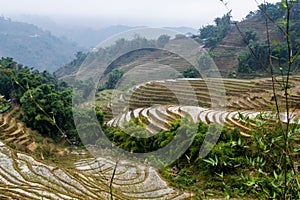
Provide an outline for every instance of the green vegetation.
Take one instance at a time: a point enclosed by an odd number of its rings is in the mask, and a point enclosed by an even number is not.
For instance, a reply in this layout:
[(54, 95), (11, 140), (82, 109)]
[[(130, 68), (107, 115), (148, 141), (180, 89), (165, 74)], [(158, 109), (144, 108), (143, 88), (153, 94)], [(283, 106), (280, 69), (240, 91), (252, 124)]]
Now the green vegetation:
[[(194, 191), (199, 198), (222, 196), (226, 198), (269, 199), (300, 199), (299, 187), (299, 124), (294, 124), (290, 116), (293, 112), (291, 108), (298, 110), (300, 105), (293, 105), (291, 101), (298, 98), (298, 92), (295, 96), (292, 90), (290, 74), (298, 67), (298, 55), (299, 45), (295, 39), (295, 33), (299, 33), (290, 27), (297, 23), (294, 19), (299, 19), (298, 10), (299, 3), (295, 1), (283, 1), (278, 4), (285, 16), (281, 21), (271, 21), (281, 17), (272, 6), (262, 6), (265, 18), (267, 37), (265, 42), (258, 38), (251, 30), (241, 33), (247, 47), (251, 50), (251, 54), (239, 58), (241, 64), (238, 73), (255, 73), (264, 69), (271, 76), (271, 80), (265, 82), (264, 87), (270, 87), (272, 99), (275, 103), (271, 105), (270, 100), (265, 101), (273, 108), (273, 117), (269, 118), (262, 114), (252, 120), (240, 114), (239, 118), (245, 125), (239, 127), (251, 132), (247, 137), (243, 136), (236, 130), (223, 129), (217, 144), (206, 158), (199, 158), (198, 153), (201, 145), (211, 145), (203, 140), (206, 135), (207, 126), (200, 123), (192, 144), (182, 157), (164, 170), (162, 172), (171, 182), (174, 186)], [(171, 131), (163, 131), (146, 140), (141, 137), (133, 137), (131, 133), (127, 136), (126, 132), (132, 133), (145, 134), (145, 129), (139, 125), (139, 119), (125, 125), (124, 132), (120, 130), (109, 131), (109, 137), (118, 146), (132, 152), (152, 151), (169, 143), (177, 134), (180, 127)], [(161, 92), (161, 88), (155, 87), (152, 82), (145, 90), (142, 85), (139, 89), (144, 91), (143, 95), (135, 95), (145, 102), (144, 97), (148, 94), (152, 99), (153, 94), (159, 95), (162, 100), (164, 95), (155, 91), (155, 89)], [(281, 29), (276, 37), (283, 33), (272, 45), (269, 26)], [(187, 133), (192, 124), (184, 123)], [(221, 128), (213, 125), (213, 131)], [(236, 102), (243, 101), (240, 95)], [(270, 14), (275, 16), (268, 16), (268, 9), (271, 9)], [(292, 18), (294, 12), (298, 18)], [(247, 104), (240, 107), (239, 110), (243, 109)], [(285, 118), (282, 112), (287, 112)], [(277, 73), (282, 76), (276, 78)], [(133, 130), (136, 123), (136, 131)], [(255, 103), (252, 108), (256, 109)], [(158, 120), (157, 124), (163, 123)], [(261, 98), (257, 96), (252, 99)]]
[(107, 89), (109, 90), (110, 89), (115, 89), (116, 86), (118, 82), (122, 77), (123, 75), (123, 71), (122, 71), (118, 69), (114, 69), (110, 74), (109, 72), (108, 79), (105, 83), (104, 86), (100, 87), (99, 90), (100, 91)]
[(54, 139), (61, 140), (61, 135), (72, 140), (78, 140), (77, 134), (73, 123), (72, 110), (72, 96), (71, 91), (64, 82), (58, 80), (57, 78), (46, 71), (40, 72), (29, 68), (17, 63), (11, 58), (2, 58), (0, 61), (1, 68), (0, 69), (0, 92), (4, 95), (6, 99), (11, 99), (15, 102), (20, 103), (23, 113), (23, 121), (30, 127), (35, 130), (38, 130), (40, 134), (49, 136)]
[(206, 47), (213, 48), (227, 35), (231, 28), (231, 13), (229, 12), (221, 18), (219, 18), (219, 17), (214, 20), (215, 24), (216, 25), (208, 25), (203, 27), (199, 29), (200, 33), (200, 38), (204, 40), (205, 44)]
[(170, 40), (170, 36), (166, 35), (162, 35), (157, 39), (156, 44), (156, 46), (159, 48), (163, 48), (169, 41)]
[(253, 73), (257, 71), (263, 71), (264, 69), (261, 65), (262, 63), (265, 68), (269, 67), (268, 64), (268, 52), (267, 45), (257, 44), (250, 43), (250, 45), (253, 45), (253, 50), (256, 56), (254, 58), (252, 54), (248, 52), (244, 52), (239, 55), (238, 60), (238, 72), (243, 73)]
[[(271, 53), (273, 57), (273, 63), (276, 76), (281, 74), (280, 68), (284, 69), (283, 65), (287, 59), (287, 51), (286, 40), (284, 37), (286, 23), (287, 13), (284, 6), (280, 2), (275, 4), (268, 3), (260, 5), (257, 11), (251, 11), (246, 18), (246, 19), (240, 22), (231, 22), (230, 20), (231, 12), (221, 18), (215, 18), (215, 25), (210, 25), (200, 28), (200, 35), (193, 37), (198, 37), (203, 40), (211, 55), (219, 69), (223, 77), (232, 77), (232, 72), (237, 72), (236, 75), (239, 78), (268, 77), (268, 64), (269, 60), (268, 55), (269, 51), (267, 47), (269, 38)], [(289, 27), (290, 33), (289, 38), (294, 55), (298, 55), (299, 45), (299, 32), (300, 28), (299, 23), (299, 17), (300, 9), (299, 2), (295, 1), (290, 11), (290, 16)], [(293, 71), (299, 71), (299, 56), (295, 56)], [(268, 34), (266, 31), (266, 24), (268, 27)], [(252, 50), (251, 50), (247, 47), (252, 47)]]
[[(252, 167), (252, 172), (245, 176), (245, 170), (240, 176), (240, 180), (243, 184), (242, 187), (239, 183), (237, 190), (224, 182), (224, 192), (227, 198), (231, 196), (229, 191), (233, 191), (233, 194), (237, 194), (245, 188), (247, 188), (245, 193), (255, 193), (255, 198), (264, 199), (300, 199), (299, 187), (300, 189), (299, 178), (300, 178), (298, 169), (299, 163), (298, 149), (299, 139), (299, 124), (294, 124), (290, 116), (293, 112), (291, 106), (290, 101), (293, 97), (290, 88), (291, 73), (298, 67), (298, 41), (293, 40), (295, 32), (299, 32), (296, 26), (291, 30), (291, 25), (295, 23), (299, 18), (299, 1), (292, 1), (284, 0), (274, 6), (266, 4), (260, 6), (260, 12), (263, 12), (266, 29), (266, 38), (265, 47), (266, 51), (261, 56), (257, 50), (262, 50), (254, 45), (246, 42), (251, 54), (254, 58), (252, 61), (258, 62), (260, 67), (266, 71), (271, 77), (271, 86), (273, 94), (274, 108), (275, 117), (276, 121), (270, 120), (263, 118), (255, 122), (258, 128), (252, 131), (253, 143), (256, 146), (248, 145), (250, 148), (246, 153), (254, 152), (254, 158), (246, 154), (247, 161)], [(273, 27), (277, 28), (282, 38), (281, 40), (276, 40), (272, 43), (269, 24)], [(213, 166), (217, 166), (220, 160), (212, 157), (205, 161), (209, 163)], [(239, 71), (251, 71), (247, 67), (254, 67), (240, 59), (242, 66), (247, 68)], [(283, 104), (279, 104), (280, 100), (277, 94), (284, 90), (284, 95)], [(217, 174), (220, 178), (224, 179), (223, 171)], [(277, 84), (283, 85), (279, 92), (276, 86)], [(250, 122), (249, 120), (241, 115), (241, 120)], [(244, 39), (245, 37), (237, 25), (237, 28)], [(280, 76), (280, 81), (275, 77), (278, 73)], [(286, 117), (281, 117), (283, 111)], [(282, 18), (283, 19), (275, 21), (276, 18)], [(234, 180), (234, 175), (229, 178)], [(268, 12), (268, 7), (270, 7), (270, 12)], [(297, 15), (297, 19), (292, 17)], [(278, 70), (276, 63), (280, 67)]]
[(199, 77), (199, 72), (193, 67), (190, 67), (186, 68), (183, 72), (183, 74), (182, 74), (184, 78), (195, 78)]
[[(193, 134), (193, 142), (185, 153), (175, 162), (161, 171), (162, 175), (169, 180), (172, 185), (179, 188), (192, 191), (198, 198), (209, 197), (217, 197), (252, 198), (267, 199), (272, 198), (277, 199), (283, 196), (284, 186), (282, 185), (283, 177), (283, 169), (280, 163), (283, 158), (281, 151), (283, 146), (281, 132), (277, 131), (278, 125), (271, 119), (269, 120), (260, 115), (255, 119), (255, 123), (259, 124), (256, 130), (253, 130), (250, 137), (242, 136), (237, 129), (230, 130), (225, 127), (223, 129), (218, 125), (211, 125), (210, 130), (210, 134), (221, 129), (221, 136), (211, 152), (204, 158), (199, 157), (200, 148), (211, 145), (208, 141), (203, 142), (208, 132), (208, 126), (201, 121), (196, 124), (186, 121), (180, 127), (180, 120), (170, 124), (171, 127), (169, 131), (163, 131), (148, 138), (149, 134), (142, 125), (138, 118), (124, 124), (124, 129), (106, 128), (105, 133), (115, 145), (130, 152), (139, 153), (151, 152), (156, 150), (165, 146), (176, 137), (180, 137), (183, 132), (187, 134)], [(291, 185), (289, 192), (291, 199), (299, 197), (297, 188)], [(299, 129), (294, 129), (298, 131), (293, 134), (293, 139), (289, 142), (293, 143), (298, 140)], [(288, 180), (290, 184), (295, 184), (292, 174), (288, 174)], [(196, 133), (191, 132), (193, 126), (199, 126)], [(290, 152), (298, 152), (297, 148), (291, 147)], [(184, 141), (175, 146), (180, 149)], [(176, 152), (175, 148), (169, 153)], [(243, 120), (250, 120), (241, 116)], [(290, 169), (293, 164), (289, 162)], [(260, 123), (262, 119), (265, 123)]]
[(10, 104), (9, 103), (4, 97), (4, 95), (3, 97), (0, 93), (0, 113), (4, 113), (5, 112), (10, 108)]
[[(263, 70), (270, 73), (271, 79), (251, 80), (230, 79), (220, 80), (211, 78), (205, 79), (194, 79), (200, 76), (195, 69), (177, 61), (178, 57), (165, 51), (151, 49), (164, 47), (170, 38), (164, 34), (156, 41), (138, 37), (131, 41), (120, 39), (114, 45), (98, 51), (96, 56), (103, 56), (109, 60), (122, 48), (125, 52), (131, 48), (138, 49), (146, 46), (150, 48), (127, 53), (115, 60), (107, 67), (101, 80), (96, 102), (82, 103), (84, 99), (89, 99), (95, 83), (91, 80), (71, 82), (78, 92), (73, 94), (67, 84), (46, 71), (41, 72), (17, 63), (11, 58), (1, 58), (0, 63), (0, 95), (0, 113), (9, 109), (8, 98), (18, 105), (0, 117), (0, 139), (13, 148), (21, 150), (23, 146), (41, 158), (55, 162), (54, 153), (57, 149), (52, 143), (66, 141), (72, 144), (81, 144), (76, 131), (82, 133), (81, 139), (88, 144), (107, 147), (116, 146), (132, 153), (148, 153), (160, 149), (176, 139), (174, 148), (166, 151), (164, 155), (177, 155), (186, 143), (190, 146), (175, 162), (159, 171), (172, 186), (194, 193), (197, 199), (207, 198), (280, 199), (300, 199), (299, 167), (300, 147), (299, 108), (299, 76), (290, 76), (299, 66), (299, 53), (300, 8), (298, 2), (286, 0), (276, 4), (261, 5), (258, 11), (249, 15), (247, 20), (255, 18), (265, 22), (267, 38), (263, 40), (258, 32), (247, 28), (243, 33), (237, 24), (237, 28), (244, 43), (235, 37), (237, 43), (231, 44), (232, 51), (248, 48), (249, 52), (239, 50), (237, 72), (241, 74), (256, 74)], [(32, 181), (39, 184), (39, 189), (53, 194), (53, 198), (67, 197), (78, 198), (103, 198), (103, 194), (109, 194), (110, 198), (129, 199), (138, 198), (146, 194), (162, 198), (164, 194), (152, 194), (165, 190), (170, 193), (165, 183), (161, 189), (155, 186), (156, 181), (150, 168), (139, 166), (132, 170), (131, 165), (116, 158), (116, 162), (89, 159), (75, 164), (81, 171), (70, 168), (71, 164), (66, 161), (67, 167), (60, 171), (57, 167), (43, 166), (46, 173), (38, 172), (41, 166), (23, 155), (12, 152), (1, 144), (0, 174), (5, 179), (12, 177), (13, 186), (30, 193), (29, 187)], [(159, 64), (165, 64), (165, 60), (158, 57), (165, 55), (180, 67), (183, 76), (191, 79), (149, 81), (129, 91), (133, 93), (116, 91), (119, 98), (114, 102), (110, 101), (114, 89), (125, 73), (144, 61), (138, 57), (148, 56)], [(216, 49), (222, 45), (226, 52), (229, 43), (224, 41), (232, 29), (229, 12), (221, 18), (215, 19), (215, 24), (200, 28), (200, 38), (204, 39), (207, 48)], [(75, 60), (56, 72), (62, 77), (74, 74), (89, 55), (78, 51)], [(209, 66), (213, 64), (210, 56), (214, 50), (197, 59), (200, 68), (209, 70)], [(18, 198), (20, 194), (9, 184), (6, 188), (0, 187), (0, 192)], [(222, 133), (211, 151), (203, 159), (198, 152), (210, 149), (218, 132)], [(122, 112), (117, 118), (106, 120), (114, 107)], [(210, 107), (212, 102), (222, 107), (230, 107), (230, 111), (214, 110)], [(7, 173), (2, 165), (2, 159), (11, 164), (11, 172)], [(112, 143), (104, 144), (99, 131), (103, 131)], [(72, 111), (72, 96), (74, 109), (78, 125), (75, 130)], [(226, 102), (222, 102), (222, 95), (223, 85), (226, 90)], [(37, 131), (39, 135), (33, 134), (19, 119), (29, 127)], [(28, 172), (32, 173), (30, 179), (22, 175)], [(189, 104), (206, 106), (206, 108), (193, 107)], [(209, 82), (214, 83), (212, 88), (206, 88)], [(132, 189), (132, 182), (138, 183), (137, 187)], [(147, 183), (146, 187), (141, 190), (141, 183)], [(185, 37), (184, 35), (177, 35), (175, 40)], [(20, 177), (26, 179), (26, 189), (23, 182)], [(279, 31), (270, 30), (270, 25)], [(35, 195), (44, 198), (44, 193)], [(231, 73), (232, 76), (236, 76), (235, 70)], [(71, 180), (62, 180), (68, 176)], [(192, 142), (185, 138), (193, 138)], [(156, 162), (164, 161), (156, 158)], [(272, 41), (271, 33), (275, 35)], [(189, 109), (194, 115), (189, 115)], [(217, 125), (225, 123), (224, 127)], [(138, 176), (138, 181), (132, 181)], [(266, 113), (260, 111), (268, 109)], [(294, 115), (293, 110), (299, 112)]]
[(246, 31), (245, 31), (244, 35), (244, 39), (243, 43), (244, 41), (248, 46), (251, 42), (252, 43), (257, 39), (256, 37), (256, 33), (252, 32), (254, 31), (248, 30)]
[[(170, 123), (170, 131), (161, 131), (161, 132), (151, 136), (149, 132), (145, 129), (144, 124), (141, 119), (136, 118), (125, 124), (123, 129), (106, 127), (105, 133), (112, 142), (117, 146), (130, 152), (135, 153), (145, 153), (154, 151), (161, 148), (165, 146), (176, 137), (181, 137), (179, 132), (185, 129), (187, 133), (189, 128), (195, 125), (185, 120), (187, 122), (184, 126), (180, 126), (181, 120), (178, 120), (174, 122)], [(177, 146), (178, 150), (185, 141), (179, 141), (182, 143)], [(172, 151), (177, 152), (173, 148)]]
[(87, 57), (87, 53), (79, 52), (77, 52), (75, 56), (77, 57), (74, 60), (60, 68), (56, 70), (54, 74), (59, 78), (67, 74), (71, 74), (76, 73), (78, 69), (82, 64), (86, 58)]
[[(153, 40), (138, 36), (131, 40), (120, 39), (110, 46), (97, 49), (97, 52), (93, 52), (86, 54), (79, 53), (74, 61), (57, 70), (55, 73), (59, 78), (64, 80), (70, 85), (74, 85), (75, 76), (85, 58), (85, 64), (83, 68), (87, 72), (82, 74), (81, 80), (89, 79), (88, 74), (93, 70), (95, 70), (89, 62), (90, 62), (96, 58), (101, 58), (102, 61), (108, 62), (105, 69), (99, 68), (98, 70), (103, 70), (101, 79), (99, 83), (100, 90), (112, 88), (116, 82), (115, 81), (122, 77), (122, 74), (125, 74), (132, 69), (138, 66), (141, 66), (150, 63), (154, 64), (157, 63), (163, 65), (168, 64), (171, 68), (175, 69), (179, 72), (182, 72), (190, 67), (190, 63), (181, 58), (177, 55), (162, 48), (169, 42), (173, 42), (168, 35), (161, 35), (157, 40)], [(178, 39), (179, 40), (186, 37), (183, 35), (177, 35), (174, 40)], [(117, 58), (114, 57), (121, 52), (121, 55)], [(149, 73), (146, 68), (144, 73)], [(139, 79), (139, 77), (135, 77), (135, 81)], [(99, 63), (100, 67), (104, 63)], [(173, 78), (177, 77), (174, 73)], [(196, 76), (199, 77), (199, 72)], [(94, 61), (99, 62), (97, 59)]]
[[(283, 38), (274, 38), (273, 42), (267, 39), (265, 42), (254, 41), (256, 35), (252, 32), (246, 31), (243, 36), (244, 42), (250, 47), (250, 51), (241, 53), (238, 58), (238, 72), (245, 73), (254, 73), (260, 71), (264, 71), (269, 70), (269, 50), (273, 59), (274, 73), (280, 75), (281, 73), (280, 69), (287, 62), (289, 55), (287, 54), (288, 50)], [(265, 21), (269, 24), (273, 23), (281, 34), (284, 34), (287, 23), (285, 19), (287, 18), (284, 6), (280, 3), (272, 4), (269, 3), (260, 5), (257, 14), (261, 19)], [(299, 21), (300, 3), (294, 3), (290, 10), (289, 25), (289, 30), (294, 30), (290, 32), (289, 38), (289, 42), (292, 44), (291, 49), (294, 55), (298, 55), (300, 43), (299, 38), (300, 25)], [(299, 69), (300, 64), (299, 60), (297, 56), (293, 62), (293, 67), (292, 71)], [(286, 74), (287, 70), (282, 72)], [(270, 34), (266, 36), (270, 38)]]
[(39, 132), (47, 135), (52, 138), (59, 138), (63, 133), (71, 137), (77, 136), (72, 133), (74, 129), (71, 104), (72, 106), (72, 97), (70, 89), (65, 89), (61, 91), (55, 89), (55, 86), (51, 84), (41, 84), (35, 88), (27, 90), (22, 96), (20, 101), (23, 112), (24, 110), (23, 121), (34, 129), (39, 131)]
[[(280, 164), (283, 158), (281, 154), (282, 138), (279, 132), (270, 130), (270, 124), (265, 124), (259, 131), (253, 131), (251, 138), (242, 137), (237, 131), (233, 131), (223, 130), (218, 142), (209, 155), (204, 158), (198, 158), (199, 146), (202, 144), (204, 135), (196, 135), (193, 143), (189, 149), (174, 165), (167, 168), (162, 172), (175, 186), (193, 191), (197, 193), (199, 197), (220, 196), (228, 198), (232, 197), (241, 198), (278, 199), (282, 197), (284, 193), (283, 176), (284, 175), (282, 166)], [(291, 199), (297, 199), (299, 195), (297, 187), (295, 187), (295, 181), (292, 174), (288, 174), (288, 179), (289, 183), (294, 186), (290, 186), (289, 193)], [(204, 134), (208, 126), (201, 125)], [(265, 132), (269, 132), (273, 134), (265, 135)], [(295, 148), (291, 151), (297, 151)]]

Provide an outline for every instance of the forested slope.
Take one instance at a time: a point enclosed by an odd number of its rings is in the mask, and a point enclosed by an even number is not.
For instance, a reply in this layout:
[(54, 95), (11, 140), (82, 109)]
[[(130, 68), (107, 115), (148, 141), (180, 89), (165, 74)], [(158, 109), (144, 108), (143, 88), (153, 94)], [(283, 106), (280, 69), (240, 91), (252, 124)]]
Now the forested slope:
[(55, 70), (71, 60), (74, 59), (74, 54), (82, 48), (64, 38), (59, 38), (53, 35), (49, 32), (41, 29), (33, 25), (14, 21), (1, 17), (0, 20), (0, 44), (1, 48), (0, 53), (0, 57), (13, 57), (17, 61), (25, 65), (34, 67), (36, 69), (43, 70), (47, 70), (51, 72), (55, 71)]

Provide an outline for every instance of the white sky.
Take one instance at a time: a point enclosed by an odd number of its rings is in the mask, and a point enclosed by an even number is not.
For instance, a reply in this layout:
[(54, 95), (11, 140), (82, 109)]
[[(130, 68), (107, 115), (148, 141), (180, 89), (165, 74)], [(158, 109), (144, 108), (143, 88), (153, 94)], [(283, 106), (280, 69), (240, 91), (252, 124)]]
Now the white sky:
[[(212, 22), (214, 18), (223, 16), (227, 11), (223, 4), (218, 0), (104, 0), (21, 0), (0, 0), (0, 14), (9, 17), (10, 15), (23, 14), (49, 16), (55, 20), (64, 18), (75, 19), (85, 19), (102, 20), (102, 25), (104, 20), (111, 25), (120, 24), (137, 26), (142, 25), (158, 27), (163, 26), (188, 26), (198, 28), (202, 25), (205, 25)], [(228, 3), (228, 7), (233, 10), (232, 14), (236, 20), (240, 20), (248, 14), (249, 12), (257, 9), (257, 2), (262, 4), (263, 0), (223, 0)], [(265, 2), (277, 2), (280, 0), (268, 0)]]

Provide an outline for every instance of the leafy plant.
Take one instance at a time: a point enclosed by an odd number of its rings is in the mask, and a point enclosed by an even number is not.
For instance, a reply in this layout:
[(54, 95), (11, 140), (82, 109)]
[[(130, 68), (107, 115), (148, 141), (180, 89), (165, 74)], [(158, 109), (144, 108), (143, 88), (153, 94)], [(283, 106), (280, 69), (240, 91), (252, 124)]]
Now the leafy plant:
[[(247, 43), (250, 53), (242, 55), (239, 59), (239, 72), (248, 72), (256, 69), (252, 67), (259, 66), (270, 73), (272, 84), (272, 88), (274, 101), (276, 120), (268, 119), (264, 118), (256, 119), (257, 130), (253, 131), (253, 144), (250, 148), (251, 152), (251, 157), (247, 157), (247, 162), (253, 171), (247, 175), (241, 178), (245, 185), (247, 190), (261, 198), (284, 199), (300, 199), (299, 188), (300, 190), (299, 177), (295, 164), (296, 162), (293, 157), (295, 150), (294, 144), (298, 141), (296, 132), (298, 125), (293, 124), (290, 116), (291, 110), (290, 99), (293, 95), (290, 91), (290, 87), (291, 72), (296, 68), (294, 59), (297, 59), (296, 47), (300, 44), (292, 38), (294, 30), (290, 29), (294, 19), (293, 15), (298, 16), (298, 13), (300, 5), (298, 1), (282, 0), (281, 3), (274, 4), (263, 4), (259, 6), (261, 15), (265, 20), (267, 36), (264, 49), (261, 45)], [(278, 29), (284, 39), (282, 42), (275, 41), (272, 46), (270, 39), (270, 24)], [(280, 91), (284, 91), (284, 104), (280, 105), (277, 96), (278, 90), (275, 85), (281, 85)], [(278, 61), (280, 80), (276, 78), (276, 67), (273, 60)], [(237, 25), (236, 25), (244, 40), (247, 40), (244, 33), (242, 33)], [(283, 111), (286, 116), (287, 120), (283, 121), (281, 113)]]

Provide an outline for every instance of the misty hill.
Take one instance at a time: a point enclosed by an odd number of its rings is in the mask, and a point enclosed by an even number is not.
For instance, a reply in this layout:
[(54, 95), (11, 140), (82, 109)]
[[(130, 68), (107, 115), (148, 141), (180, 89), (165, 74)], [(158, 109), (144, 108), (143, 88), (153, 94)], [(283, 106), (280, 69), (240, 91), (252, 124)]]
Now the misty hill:
[[(205, 47), (209, 52), (209, 54), (218, 68), (223, 77), (236, 77), (245, 78), (264, 77), (269, 75), (266, 69), (269, 65), (266, 24), (264, 12), (260, 6), (256, 12), (250, 12), (246, 19), (240, 22), (233, 22), (230, 13), (228, 13), (221, 18), (215, 18), (215, 25), (210, 25), (200, 28), (200, 35), (193, 35), (192, 37), (197, 38), (197, 41), (203, 41)], [(268, 30), (271, 43), (271, 53), (274, 60), (273, 65), (275, 74), (279, 75), (281, 73), (280, 66), (285, 66), (288, 58), (284, 57), (282, 53), (286, 47), (285, 44), (284, 34), (278, 29), (278, 25), (273, 22), (279, 23), (285, 18), (285, 14), (280, 8), (280, 3), (276, 4), (267, 4), (266, 8), (269, 15), (272, 20), (268, 20)], [(294, 53), (298, 53), (300, 43), (298, 39), (299, 38), (300, 26), (299, 20), (300, 14), (300, 4), (295, 4), (290, 23), (291, 26), (294, 31), (290, 33), (291, 42), (294, 44), (292, 48)], [(65, 70), (61, 70), (60, 77), (67, 77), (72, 73), (69, 73)], [(299, 58), (294, 63), (293, 71), (298, 69), (300, 65)], [(123, 60), (117, 64), (122, 69), (123, 67), (128, 65), (123, 58)], [(256, 56), (256, 59), (249, 50), (247, 44), (251, 46)], [(141, 54), (140, 57), (135, 60), (137, 64), (144, 62), (140, 59), (140, 63), (138, 60), (143, 57)], [(176, 64), (182, 64), (181, 68), (187, 68), (186, 64), (180, 63)], [(144, 52), (146, 56), (150, 52)], [(286, 73), (286, 69), (282, 69), (284, 73)], [(148, 60), (154, 59), (155, 58), (150, 58)], [(174, 57), (174, 62), (177, 62)], [(132, 62), (134, 64), (134, 58)]]
[[(90, 52), (86, 54), (80, 52), (76, 54), (76, 59), (62, 67), (55, 72), (56, 77), (62, 79), (72, 85), (77, 77), (83, 80), (87, 80), (97, 74), (103, 74), (99, 82), (102, 86), (109, 82), (110, 77), (126, 74), (126, 83), (121, 83), (128, 86), (133, 82), (136, 84), (146, 81), (168, 79), (183, 77), (195, 78), (200, 76), (199, 72), (194, 68), (201, 68), (201, 70), (205, 70), (207, 76), (213, 76), (213, 71), (208, 68), (203, 68), (203, 60), (207, 64), (209, 60), (204, 52), (199, 50), (200, 44), (196, 43), (187, 43), (191, 41), (188, 37), (181, 35), (176, 35), (175, 38), (166, 35), (162, 35), (155, 39), (147, 39), (142, 37), (138, 37), (131, 40), (120, 39), (110, 46), (104, 48), (100, 48), (95, 51)], [(193, 65), (185, 59), (189, 58), (199, 64)], [(185, 54), (184, 47), (189, 48), (188, 55)], [(175, 49), (182, 52), (176, 53), (172, 52)], [(186, 56), (184, 60), (179, 54)]]
[(3, 57), (13, 57), (17, 61), (25, 65), (32, 66), (40, 70), (47, 70), (51, 72), (55, 71), (58, 68), (68, 62), (74, 59), (74, 54), (81, 49), (79, 46), (65, 38), (59, 38), (53, 35), (48, 31), (43, 30), (34, 25), (21, 22), (18, 22), (2, 17), (0, 19), (0, 47), (1, 45), (0, 56)]
[(64, 37), (76, 43), (82, 47), (86, 49), (94, 48), (96, 46), (102, 41), (111, 36), (118, 33), (139, 27), (132, 27), (123, 25), (119, 25), (104, 27), (100, 25), (98, 20), (78, 20), (74, 19), (70, 20), (66, 19), (62, 19), (58, 22), (54, 21), (50, 17), (46, 16), (34, 15), (20, 15), (13, 18), (23, 22), (33, 24), (45, 30), (49, 31), (53, 34), (59, 37)]
[[(213, 46), (206, 46), (209, 52), (215, 63), (218, 67), (223, 77), (227, 77), (231, 75), (231, 73), (238, 70), (238, 59), (240, 52), (247, 52), (247, 46), (243, 41), (237, 29), (233, 24), (229, 24), (229, 28), (228, 32), (224, 38)], [(166, 52), (149, 50), (134, 52), (130, 54), (126, 54), (126, 59), (125, 57), (112, 63), (110, 67), (121, 70), (124, 72), (126, 72), (125, 68), (130, 68), (133, 66), (137, 66), (148, 61), (158, 64), (165, 64), (162, 58), (168, 58), (167, 65), (174, 65), (176, 69), (179, 69), (178, 72), (183, 72), (188, 68), (189, 64), (180, 61), (176, 56), (170, 55)], [(238, 24), (242, 31), (252, 31), (256, 36), (256, 41), (262, 42), (266, 39), (264, 34), (265, 30), (264, 21), (257, 16), (252, 16), (244, 20), (238, 23)], [(63, 79), (68, 82), (74, 79), (76, 73), (80, 66), (84, 61), (88, 54), (77, 54), (77, 58), (70, 63), (59, 69), (55, 72), (56, 76)], [(278, 38), (277, 33), (273, 28), (271, 34), (272, 38)], [(121, 46), (117, 47), (119, 45), (114, 45), (109, 48), (116, 49), (121, 48)], [(204, 38), (203, 41), (207, 41)], [(249, 72), (248, 75), (252, 75)], [(126, 48), (123, 44), (123, 47)], [(155, 48), (155, 44), (153, 47)]]
[[(82, 27), (78, 26), (74, 27), (64, 27), (57, 25), (57, 28), (47, 29), (49, 30), (54, 33), (55, 33), (59, 36), (65, 37), (75, 42), (81, 46), (87, 49), (93, 48), (103, 41), (112, 36), (116, 34), (118, 34), (122, 32), (132, 30), (132, 29), (143, 28), (143, 26), (133, 26), (117, 25), (109, 26), (104, 28), (96, 29), (98, 28), (86, 27)], [(166, 29), (170, 29), (182, 33), (195, 33), (196, 31), (195, 29), (187, 27), (166, 27)]]
[[(34, 24), (43, 29), (51, 31), (51, 33), (59, 37), (64, 37), (70, 40), (75, 42), (85, 49), (89, 49), (93, 48), (106, 39), (116, 34), (126, 31), (138, 28), (143, 28), (143, 26), (132, 26), (120, 25), (104, 26), (100, 24), (102, 20), (97, 20), (85, 22), (83, 21), (79, 23), (75, 20), (71, 21), (65, 21), (61, 20), (59, 23), (54, 21), (50, 18), (45, 16), (29, 15), (21, 15), (13, 17), (19, 21)], [(196, 34), (198, 30), (188, 27), (164, 27), (164, 28), (173, 30), (185, 34), (189, 33)]]
[(88, 27), (80, 27), (66, 28), (62, 34), (63, 35), (74, 41), (80, 45), (85, 48), (93, 48), (106, 39), (116, 34), (133, 29), (137, 28), (139, 27), (133, 27), (121, 25), (117, 25), (115, 26), (111, 26), (104, 28), (100, 29), (96, 29)]

